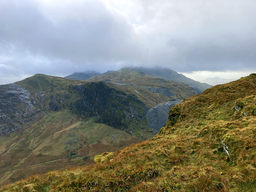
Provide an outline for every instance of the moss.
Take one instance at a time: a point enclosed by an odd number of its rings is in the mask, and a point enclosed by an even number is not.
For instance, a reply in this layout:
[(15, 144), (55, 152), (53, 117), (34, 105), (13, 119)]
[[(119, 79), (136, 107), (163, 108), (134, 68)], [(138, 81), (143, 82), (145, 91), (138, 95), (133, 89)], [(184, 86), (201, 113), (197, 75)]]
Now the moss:
[(97, 155), (94, 157), (94, 162), (97, 163), (103, 162), (112, 158), (114, 153), (112, 152), (104, 152), (103, 154)]

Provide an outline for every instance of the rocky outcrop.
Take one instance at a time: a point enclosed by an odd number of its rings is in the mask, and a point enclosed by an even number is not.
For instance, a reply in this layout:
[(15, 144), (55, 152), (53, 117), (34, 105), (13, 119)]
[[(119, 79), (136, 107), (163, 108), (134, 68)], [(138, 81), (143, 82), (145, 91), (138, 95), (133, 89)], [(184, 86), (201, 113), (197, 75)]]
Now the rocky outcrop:
[(32, 116), (36, 113), (35, 101), (31, 96), (30, 92), (27, 90), (16, 84), (8, 84), (10, 85), (6, 85), (0, 86), (0, 135), (5, 135), (17, 130), (21, 128), (24, 123)]
[(152, 108), (148, 110), (146, 116), (149, 127), (153, 129), (156, 132), (158, 132), (165, 124), (168, 118), (168, 115), (170, 108), (179, 103), (183, 101), (181, 100), (172, 100), (174, 101), (170, 101), (162, 103), (161, 103)]

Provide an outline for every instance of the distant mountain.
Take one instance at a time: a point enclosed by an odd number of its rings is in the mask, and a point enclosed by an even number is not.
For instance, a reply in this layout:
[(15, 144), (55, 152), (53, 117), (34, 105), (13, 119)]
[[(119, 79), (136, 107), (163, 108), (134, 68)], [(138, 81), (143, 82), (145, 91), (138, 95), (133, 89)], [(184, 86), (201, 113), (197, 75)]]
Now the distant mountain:
[(108, 72), (98, 76), (93, 77), (87, 81), (96, 82), (103, 81), (109, 83), (118, 88), (135, 95), (144, 103), (150, 108), (155, 106), (162, 102), (166, 102), (172, 100), (181, 100), (193, 96), (198, 92), (186, 84), (167, 80), (135, 71), (127, 68), (125, 68), (117, 71)]
[(11, 182), (36, 174), (43, 173), (51, 170), (71, 167), (77, 165), (84, 165), (92, 162), (94, 156), (107, 151), (115, 151), (128, 145), (134, 143), (144, 140), (153, 136), (157, 132), (167, 119), (167, 115), (169, 106), (163, 105), (164, 109), (156, 113), (152, 113), (150, 117), (151, 120), (158, 118), (159, 114), (166, 113), (160, 121), (154, 121), (153, 125), (147, 120), (147, 112), (160, 103), (171, 101), (176, 102), (187, 98), (196, 94), (196, 91), (187, 85), (150, 76), (133, 71), (127, 70), (123, 70), (118, 72), (110, 72), (103, 75), (93, 77), (89, 80), (85, 81), (81, 81), (39, 74), (16, 83), (2, 86), (0, 88), (0, 184)]
[(198, 93), (200, 93), (206, 89), (211, 87), (211, 85), (205, 83), (201, 83), (197, 81), (191, 79), (173, 70), (166, 68), (156, 67), (156, 68), (136, 67), (126, 67), (128, 68), (123, 68), (117, 71), (113, 71), (107, 72), (102, 74), (97, 72), (88, 72), (74, 73), (71, 75), (64, 77), (66, 78), (76, 80), (87, 80), (96, 76), (101, 76), (106, 77), (106, 75), (111, 74), (115, 74), (115, 72), (126, 71), (134, 71), (140, 73), (141, 75), (144, 74), (157, 77), (163, 79), (176, 82), (184, 83), (195, 89)]
[(67, 76), (64, 78), (75, 80), (85, 80), (89, 79), (94, 76), (96, 76), (102, 74), (97, 72), (91, 71), (87, 72), (77, 72)]
[(181, 82), (186, 84), (192, 87), (198, 91), (199, 93), (211, 87), (211, 85), (205, 83), (201, 83), (197, 81), (191, 79), (170, 69), (166, 68), (157, 67), (153, 68), (135, 67), (133, 68), (126, 68), (128, 69), (136, 71), (142, 73), (155, 76), (161, 78), (177, 82)]
[(116, 152), (112, 153), (104, 153), (94, 157), (96, 164), (88, 166), (81, 167), (67, 171), (57, 171), (34, 177), (5, 187), (1, 191), (121, 191), (193, 191), (226, 192), (230, 191), (237, 192), (243, 191), (250, 192), (256, 191), (256, 105), (256, 73), (249, 76), (230, 83), (216, 86), (206, 90), (200, 95), (194, 96), (171, 108), (167, 123), (156, 136), (138, 144), (132, 145)]

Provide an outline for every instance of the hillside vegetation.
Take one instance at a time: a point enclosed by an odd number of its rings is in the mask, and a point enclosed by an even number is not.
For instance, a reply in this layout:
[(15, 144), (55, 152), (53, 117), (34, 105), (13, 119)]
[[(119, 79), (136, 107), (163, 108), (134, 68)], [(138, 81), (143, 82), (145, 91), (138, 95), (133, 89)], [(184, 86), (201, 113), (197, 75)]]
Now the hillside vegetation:
[(256, 78), (256, 73), (252, 75), (230, 83), (223, 85), (216, 86), (207, 90), (200, 95), (192, 97), (177, 105), (170, 110), (168, 122), (161, 130), (159, 134), (152, 138), (141, 143), (132, 145), (114, 153), (106, 153), (95, 157), (96, 164), (65, 171), (57, 171), (30, 178), (5, 187), (0, 191), (195, 191), (235, 192), (240, 191), (252, 192), (256, 190)]
[[(88, 164), (93, 162), (94, 156), (107, 151), (115, 151), (133, 143), (137, 143), (151, 137), (160, 130), (159, 129), (167, 119), (166, 114), (162, 115), (160, 123), (156, 120), (157, 128), (153, 129), (148, 123), (146, 114), (149, 109), (157, 104), (171, 100), (175, 103), (176, 98), (183, 99), (196, 94), (194, 90), (186, 85), (168, 81), (135, 73), (122, 72), (123, 81), (121, 85), (114, 82), (103, 81), (98, 80), (92, 81), (79, 81), (39, 74), (16, 83), (3, 86), (0, 87), (0, 185), (5, 184), (29, 177), (34, 174), (39, 174), (54, 170), (63, 169), (75, 166)], [(159, 117), (153, 114), (149, 117), (152, 119)], [(130, 84), (132, 82), (132, 86), (123, 86), (123, 84)]]
[(102, 82), (88, 82), (88, 83), (43, 75), (39, 74), (17, 83), (0, 87), (1, 91), (0, 96), (1, 103), (0, 122), (0, 185), (15, 181), (35, 174), (44, 173), (51, 170), (61, 169), (77, 165), (84, 165), (92, 162), (94, 155), (107, 151), (114, 151), (130, 144), (138, 142), (153, 136), (153, 131), (147, 126), (146, 116), (147, 106), (133, 95), (127, 94)]

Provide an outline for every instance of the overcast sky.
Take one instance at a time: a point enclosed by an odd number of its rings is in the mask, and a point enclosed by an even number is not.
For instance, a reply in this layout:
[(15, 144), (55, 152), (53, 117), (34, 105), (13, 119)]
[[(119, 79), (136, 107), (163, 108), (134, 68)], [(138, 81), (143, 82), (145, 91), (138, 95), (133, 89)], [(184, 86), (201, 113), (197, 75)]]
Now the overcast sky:
[(0, 84), (12, 82), (37, 73), (63, 76), (75, 72), (90, 70), (104, 71), (118, 69), (125, 66), (156, 66), (167, 67), (182, 73), (194, 79), (213, 84), (226, 82), (256, 71), (256, 21), (256, 0), (250, 0), (156, 0), (17, 0), (0, 0)]

